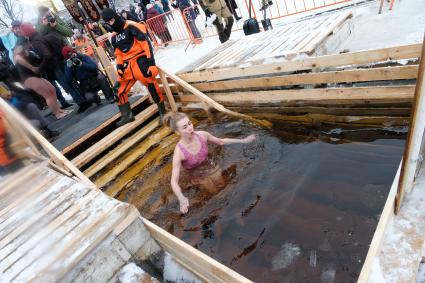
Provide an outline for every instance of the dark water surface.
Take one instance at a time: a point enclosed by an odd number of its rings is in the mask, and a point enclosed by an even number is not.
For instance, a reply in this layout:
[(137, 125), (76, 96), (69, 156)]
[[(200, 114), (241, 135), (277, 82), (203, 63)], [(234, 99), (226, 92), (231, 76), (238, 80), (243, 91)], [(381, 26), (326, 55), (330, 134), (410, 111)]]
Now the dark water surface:
[(355, 282), (363, 264), (371, 239), (401, 158), (406, 129), (343, 129), (333, 126), (317, 126), (313, 127), (276, 124), (273, 129), (262, 129), (249, 123), (218, 117), (220, 123), (200, 122), (196, 129), (204, 129), (220, 137), (243, 137), (252, 133), (258, 134), (258, 140), (248, 145), (232, 145), (221, 147), (210, 145), (210, 159), (224, 170), (225, 188), (212, 195), (198, 188), (191, 188), (185, 192), (191, 204), (189, 214), (182, 216), (178, 210), (178, 202), (172, 194), (170, 184), (171, 156), (146, 168), (130, 188), (125, 191), (118, 197), (137, 206), (142, 214), (178, 237), (250, 279), (257, 282)]

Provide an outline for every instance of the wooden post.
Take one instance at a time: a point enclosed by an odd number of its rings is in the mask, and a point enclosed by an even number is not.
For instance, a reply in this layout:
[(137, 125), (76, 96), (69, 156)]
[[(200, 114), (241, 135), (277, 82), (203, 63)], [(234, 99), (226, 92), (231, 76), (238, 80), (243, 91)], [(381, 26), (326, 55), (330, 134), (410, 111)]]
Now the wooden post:
[(35, 138), (35, 139), (43, 148), (48, 154), (58, 165), (62, 165), (69, 169), (69, 170), (83, 182), (89, 186), (94, 188), (94, 184), (67, 159), (51, 144), (25, 119), (22, 115), (15, 110), (6, 102), (0, 98), (0, 107), (6, 115), (8, 117), (10, 117), (18, 123), (14, 127), (23, 127), (29, 134)]
[[(410, 122), (410, 128), (408, 134), (406, 146), (404, 151), (399, 183), (398, 185), (397, 194), (395, 201), (394, 212), (397, 214), (400, 208), (405, 192), (409, 192), (413, 188), (416, 171), (420, 158), (420, 151), (422, 139), (423, 139), (425, 123), (425, 77), (425, 45), (422, 46), (422, 51), (415, 91), (414, 100)], [(425, 43), (425, 36), (424, 41)]]
[(160, 68), (159, 70), (159, 75), (163, 85), (163, 87), (166, 93), (167, 98), (170, 104), (171, 109), (173, 112), (177, 112), (178, 111), (174, 98), (167, 80), (167, 78), (166, 76)]
[(217, 110), (226, 114), (247, 120), (261, 125), (267, 127), (271, 127), (272, 124), (268, 121), (257, 119), (250, 116), (232, 111), (227, 109), (222, 105), (218, 103), (206, 95), (195, 88), (185, 81), (174, 74), (165, 70), (161, 66), (160, 70), (178, 84), (188, 91), (194, 94), (198, 98)]

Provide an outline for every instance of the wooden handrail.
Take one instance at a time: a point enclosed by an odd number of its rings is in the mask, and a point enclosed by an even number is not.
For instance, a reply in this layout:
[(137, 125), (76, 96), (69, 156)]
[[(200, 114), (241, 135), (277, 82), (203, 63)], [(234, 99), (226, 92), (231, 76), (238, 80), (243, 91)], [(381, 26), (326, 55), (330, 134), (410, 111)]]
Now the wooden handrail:
[(14, 127), (19, 127), (29, 134), (29, 136), (34, 138), (41, 146), (55, 163), (57, 165), (61, 167), (65, 170), (69, 170), (72, 174), (78, 178), (87, 185), (94, 188), (94, 184), (80, 171), (68, 160), (51, 144), (19, 113), (14, 109), (5, 101), (0, 97), (0, 108), (6, 115), (7, 119), (13, 121)]
[(241, 118), (266, 127), (270, 127), (272, 126), (271, 122), (264, 120), (254, 118), (248, 115), (229, 110), (222, 105), (212, 99), (205, 94), (195, 88), (185, 81), (174, 74), (168, 71), (161, 67), (158, 68), (166, 75), (171, 78), (174, 82), (193, 94), (203, 102), (205, 102), (209, 106), (215, 109), (220, 112), (236, 117)]

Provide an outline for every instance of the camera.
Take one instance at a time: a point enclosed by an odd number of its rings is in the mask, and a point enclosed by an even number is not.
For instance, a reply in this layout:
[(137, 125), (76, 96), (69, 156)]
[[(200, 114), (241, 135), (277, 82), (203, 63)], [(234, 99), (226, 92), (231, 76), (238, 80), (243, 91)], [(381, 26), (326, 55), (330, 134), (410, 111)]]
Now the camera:
[(75, 66), (80, 66), (82, 63), (82, 61), (77, 57), (72, 57), (70, 58), (72, 62)]
[(54, 22), (55, 24), (55, 20), (56, 21), (54, 16), (53, 15), (49, 13), (49, 14), (45, 16), (47, 17), (45, 17), (48, 22), (53, 24)]

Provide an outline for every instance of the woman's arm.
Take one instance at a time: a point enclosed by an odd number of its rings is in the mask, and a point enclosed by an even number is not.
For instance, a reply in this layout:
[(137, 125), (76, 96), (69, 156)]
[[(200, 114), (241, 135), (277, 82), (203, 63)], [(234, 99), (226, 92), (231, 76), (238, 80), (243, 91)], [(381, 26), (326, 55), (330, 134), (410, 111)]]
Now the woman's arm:
[(182, 162), (181, 154), (177, 147), (176, 147), (174, 151), (172, 167), (171, 186), (174, 193), (177, 197), (179, 201), (180, 205), (180, 211), (183, 213), (187, 213), (188, 209), (189, 203), (188, 199), (182, 194), (181, 188), (178, 183), (179, 181), (180, 172), (181, 168), (181, 160)]
[(199, 131), (199, 133), (203, 135), (207, 140), (208, 141), (218, 145), (226, 145), (230, 144), (241, 143), (246, 144), (251, 142), (255, 140), (256, 139), (256, 135), (250, 135), (242, 139), (226, 138), (221, 138), (223, 139), (218, 138), (207, 132), (203, 131)]

